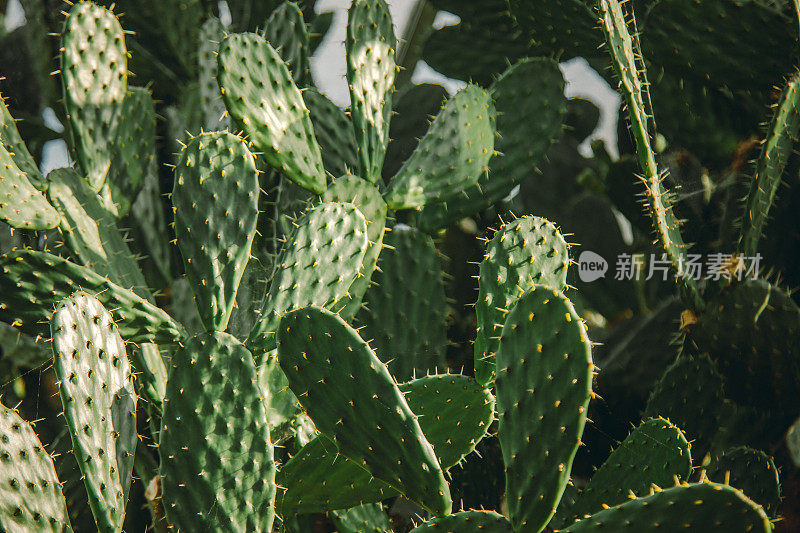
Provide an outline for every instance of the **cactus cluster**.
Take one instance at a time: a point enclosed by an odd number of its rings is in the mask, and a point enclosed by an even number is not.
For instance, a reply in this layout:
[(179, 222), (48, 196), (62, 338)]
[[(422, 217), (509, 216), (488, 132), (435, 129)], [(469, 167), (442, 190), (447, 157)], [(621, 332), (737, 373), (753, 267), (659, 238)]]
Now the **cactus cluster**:
[[(634, 3), (617, 0), (420, 0), (402, 39), (398, 40), (386, 0), (354, 0), (347, 13), (345, 48), (350, 105), (343, 111), (315, 87), (309, 60), (331, 22), (331, 13), (315, 13), (315, 2), (204, 1), (78, 2), (59, 13), (48, 1), (25, 3), (24, 52), (37, 59), (24, 65), (39, 100), (25, 105), (11, 75), (0, 112), (0, 530), (25, 531), (495, 532), (698, 531), (723, 533), (793, 531), (800, 526), (800, 500), (780, 487), (800, 483), (800, 306), (781, 282), (800, 283), (796, 189), (780, 189), (798, 173), (798, 22), (789, 2), (666, 0)], [(616, 158), (601, 140), (588, 141), (600, 114), (590, 101), (567, 97), (558, 61), (580, 56), (618, 88), (623, 101)], [(61, 120), (74, 165), (41, 173), (41, 144), (55, 133), (40, 121), (45, 106)], [(422, 60), (465, 83), (457, 92), (411, 82), (410, 71)], [(433, 29), (437, 9), (460, 15), (456, 25)], [(587, 277), (586, 265), (600, 257), (610, 271)], [(698, 260), (716, 256), (715, 271), (698, 273)], [(0, 28), (2, 47), (14, 37)]]

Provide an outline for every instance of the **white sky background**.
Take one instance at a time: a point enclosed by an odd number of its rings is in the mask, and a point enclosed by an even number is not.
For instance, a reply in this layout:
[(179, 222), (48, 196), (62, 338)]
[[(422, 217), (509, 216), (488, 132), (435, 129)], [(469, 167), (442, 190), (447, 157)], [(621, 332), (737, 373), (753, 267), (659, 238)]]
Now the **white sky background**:
[[(340, 106), (345, 107), (349, 104), (349, 95), (345, 77), (346, 71), (344, 43), (349, 0), (318, 0), (316, 8), (317, 12), (334, 11), (335, 15), (331, 28), (317, 52), (311, 59), (311, 68), (314, 79), (320, 90)], [(568, 97), (580, 96), (591, 100), (601, 108), (600, 125), (590, 139), (603, 138), (612, 154), (616, 155), (616, 132), (617, 110), (620, 100), (618, 94), (595, 72), (581, 59), (575, 59), (561, 65), (567, 83), (565, 91)], [(464, 86), (463, 82), (446, 78), (430, 68), (421, 61), (411, 78), (414, 83), (428, 82), (442, 84), (451, 94)], [(55, 168), (70, 165), (65, 143), (59, 140), (46, 143), (42, 171), (46, 173)], [(416, 0), (387, 0), (393, 17), (396, 35), (401, 38)], [(7, 29), (13, 28), (24, 22), (24, 14), (17, 0), (9, 0), (5, 22)], [(457, 22), (457, 17), (439, 13), (435, 23), (437, 27)], [(48, 124), (52, 127), (61, 125), (54, 123), (54, 115), (50, 109)], [(588, 142), (583, 148), (588, 152)]]

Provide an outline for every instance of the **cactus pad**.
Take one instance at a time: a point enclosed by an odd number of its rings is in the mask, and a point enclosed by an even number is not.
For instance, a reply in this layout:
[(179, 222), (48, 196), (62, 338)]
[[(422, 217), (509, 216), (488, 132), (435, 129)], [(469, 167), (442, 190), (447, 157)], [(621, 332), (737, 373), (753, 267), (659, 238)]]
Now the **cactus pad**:
[(311, 53), (308, 32), (302, 13), (297, 3), (290, 1), (283, 1), (276, 7), (264, 25), (263, 35), (288, 66), (295, 82), (300, 86), (306, 86), (309, 73), (309, 57)]
[(656, 385), (649, 397), (645, 411), (645, 417), (661, 417), (669, 420), (680, 428), (692, 442), (692, 454), (700, 461), (709, 450), (712, 436), (719, 430), (719, 421), (724, 399), (724, 383), (713, 361), (705, 355), (696, 358), (687, 355), (680, 358), (670, 367)]
[[(468, 455), (485, 435), (493, 419), (494, 399), (489, 391), (478, 386), (472, 378), (460, 375), (432, 375), (398, 385), (412, 411), (419, 416), (419, 424), (432, 446), (443, 469), (451, 468)], [(339, 454), (338, 447), (326, 435), (320, 435), (298, 452), (281, 470), (278, 477), (279, 485), (288, 488), (282, 500), (283, 513), (305, 513), (347, 508), (363, 503), (376, 502), (397, 494), (396, 490), (372, 476), (355, 462)]]
[(227, 109), (235, 121), (271, 165), (285, 176), (302, 187), (317, 193), (323, 192), (326, 187), (326, 180), (319, 148), (314, 137), (313, 127), (305, 104), (283, 60), (263, 37), (252, 33), (228, 35), (219, 46), (218, 80)]
[(376, 268), (379, 255), (382, 251), (386, 226), (387, 207), (377, 188), (365, 180), (349, 175), (345, 175), (336, 179), (326, 191), (323, 196), (323, 201), (332, 202), (352, 203), (361, 212), (365, 219), (367, 228), (368, 246), (358, 275), (351, 285), (340, 313), (344, 318), (349, 320), (357, 313), (361, 306), (362, 300), (370, 285), (373, 274)]
[(412, 533), (471, 533), (477, 531), (488, 533), (512, 533), (513, 530), (511, 524), (504, 516), (492, 511), (466, 511), (456, 513), (447, 517), (437, 518), (423, 524), (412, 530)]
[(0, 95), (0, 149), (4, 148), (10, 155), (16, 165), (25, 175), (30, 183), (38, 190), (44, 190), (46, 187), (46, 182), (23, 140), (20, 134), (13, 118), (10, 114), (3, 98)]
[(183, 150), (175, 171), (175, 181), (172, 198), (175, 215), (175, 233), (185, 264), (187, 276), (195, 296), (200, 316), (207, 330), (222, 331), (226, 329), (235, 301), (237, 290), (250, 256), (251, 246), (255, 235), (258, 212), (259, 182), (254, 158), (241, 139), (227, 132), (201, 134), (193, 139)]
[(280, 365), (289, 380), (290, 387), (319, 429), (334, 439), (343, 454), (435, 514), (449, 514), (452, 504), (447, 483), (431, 445), (423, 433), (418, 421), (387, 369), (352, 328), (336, 315), (319, 308), (309, 307), (291, 312), (282, 318), (278, 337), (278, 356)]
[(211, 332), (192, 337), (174, 353), (164, 404), (159, 446), (164, 506), (170, 523), (184, 531), (270, 532), (274, 518), (275, 466), (268, 424), (252, 356), (234, 337), (225, 333)]
[(447, 342), (445, 324), (447, 310), (441, 262), (431, 237), (407, 226), (395, 226), (386, 238), (387, 247), (381, 253), (379, 264), (380, 270), (373, 274), (374, 282), (369, 288), (365, 297), (366, 307), (358, 314), (359, 324), (364, 324), (363, 337), (369, 339), (378, 356), (387, 364), (393, 376), (399, 380), (413, 379), (415, 373), (424, 373), (434, 370), (437, 366), (444, 367), (444, 354)]
[(485, 257), (480, 266), (479, 295), (476, 310), (478, 329), (475, 347), (475, 376), (479, 383), (488, 384), (494, 378), (495, 356), (505, 316), (520, 296), (536, 285), (545, 285), (558, 290), (565, 290), (569, 262), (568, 245), (558, 230), (551, 222), (539, 217), (526, 216), (504, 225), (488, 243)]
[(65, 105), (75, 140), (77, 158), (92, 188), (97, 191), (102, 188), (111, 164), (112, 149), (118, 117), (127, 91), (127, 51), (122, 29), (115, 15), (106, 9), (91, 2), (81, 1), (72, 7), (66, 20), (62, 40), (61, 66)]
[(599, 531), (651, 531), (655, 529), (666, 532), (702, 531), (712, 533), (768, 533), (772, 531), (770, 523), (760, 506), (751, 501), (741, 492), (731, 487), (711, 482), (681, 485), (664, 490), (657, 490), (650, 496), (634, 499), (599, 512), (564, 529), (562, 533), (583, 533)]
[(335, 176), (345, 175), (358, 167), (357, 147), (351, 119), (335, 104), (315, 88), (309, 87), (302, 92), (303, 99), (309, 111), (317, 142), (320, 146), (323, 163), (327, 172)]
[(506, 470), (507, 507), (517, 532), (541, 531), (553, 515), (569, 480), (572, 463), (583, 433), (591, 390), (592, 372), (591, 345), (584, 325), (571, 304), (559, 291), (539, 286), (520, 298), (505, 320), (497, 354), (496, 394), (499, 425), (498, 432)]
[(556, 61), (548, 58), (527, 58), (508, 68), (490, 89), (496, 106), (498, 137), (495, 144), (498, 154), (489, 161), (489, 173), (482, 175), (476, 185), (465, 190), (463, 195), (445, 203), (427, 204), (421, 215), (420, 226), (427, 231), (432, 231), (458, 219), (483, 210), (506, 197), (520, 181), (534, 177), (537, 166), (562, 129), (562, 124), (566, 111), (566, 100), (564, 94), (564, 79)]
[(345, 41), (347, 54), (347, 73), (351, 102), (351, 114), (358, 144), (358, 152), (361, 168), (360, 176), (374, 184), (380, 177), (389, 137), (389, 128), (392, 110), (392, 94), (396, 69), (395, 60), (396, 39), (394, 35), (392, 19), (385, 0), (356, 0), (351, 5), (348, 14), (347, 36)]
[(72, 531), (67, 513), (65, 500), (55, 470), (52, 458), (45, 450), (31, 425), (22, 419), (16, 411), (0, 405), (0, 524), (5, 531), (14, 532), (35, 531), (59, 533)]
[(571, 509), (574, 517), (583, 518), (603, 509), (605, 505), (615, 505), (625, 502), (631, 493), (639, 496), (646, 495), (653, 484), (659, 486), (667, 486), (673, 483), (674, 479), (687, 480), (692, 470), (692, 460), (689, 443), (680, 429), (663, 419), (650, 419), (643, 422), (632, 432), (593, 475), (588, 485), (580, 494)]
[(54, 368), (60, 382), (60, 392), (66, 421), (71, 433), (75, 456), (83, 474), (91, 508), (100, 531), (121, 531), (124, 518), (137, 441), (136, 416), (137, 397), (124, 344), (110, 314), (95, 297), (82, 293), (77, 293), (60, 303), (53, 316), (51, 324), (54, 355)]
[(37, 230), (51, 229), (57, 226), (59, 222), (58, 212), (47, 201), (42, 193), (38, 191), (16, 164), (12, 156), (3, 144), (0, 144), (0, 220), (15, 228)]
[(476, 85), (469, 85), (448, 99), (414, 152), (393, 178), (385, 194), (386, 203), (393, 209), (419, 208), (430, 202), (446, 202), (458, 197), (465, 190), (477, 183), (481, 175), (487, 171), (489, 161), (494, 152), (495, 122), (495, 111), (490, 94)]
[(275, 348), (275, 333), (281, 316), (291, 310), (313, 305), (339, 310), (363, 263), (365, 254), (369, 246), (367, 226), (363, 215), (351, 204), (326, 202), (311, 208), (297, 221), (297, 227), (291, 237), (286, 242), (276, 262), (276, 269), (265, 298), (260, 317), (252, 329), (248, 341), (250, 347), (257, 355)]
[(778, 471), (772, 458), (763, 452), (746, 447), (738, 447), (725, 452), (708, 467), (706, 474), (710, 480), (731, 485), (742, 491), (752, 500), (762, 506), (769, 516), (776, 516), (781, 499), (781, 491)]
[(122, 337), (128, 342), (150, 342), (165, 344), (177, 342), (183, 335), (183, 329), (163, 311), (130, 291), (115, 284), (91, 270), (48, 253), (29, 250), (18, 250), (0, 257), (0, 319), (31, 335), (48, 337), (50, 333), (49, 320), (55, 305), (62, 299), (70, 296), (79, 289), (94, 293), (106, 309), (110, 309)]
[(121, 286), (132, 290), (145, 299), (152, 298), (147, 288), (145, 279), (136, 261), (118, 228), (114, 214), (107, 209), (102, 200), (82, 177), (72, 168), (58, 168), (48, 174), (48, 197), (61, 215), (60, 229), (73, 254), (86, 266)]

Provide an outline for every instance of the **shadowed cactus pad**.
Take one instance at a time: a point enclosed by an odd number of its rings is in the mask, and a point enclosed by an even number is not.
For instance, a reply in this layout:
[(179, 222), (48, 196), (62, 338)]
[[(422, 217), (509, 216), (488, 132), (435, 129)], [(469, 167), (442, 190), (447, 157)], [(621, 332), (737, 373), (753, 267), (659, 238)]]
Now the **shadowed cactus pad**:
[(386, 236), (386, 247), (381, 253), (379, 260), (379, 270), (373, 274), (373, 282), (365, 296), (365, 307), (358, 315), (359, 324), (364, 324), (363, 337), (369, 339), (378, 356), (386, 363), (395, 378), (402, 380), (410, 379), (414, 376), (434, 371), (437, 366), (444, 369), (444, 356), (447, 340), (445, 326), (447, 307), (441, 261), (432, 239), (427, 235), (412, 228), (398, 225)]
[(466, 511), (453, 514), (447, 517), (437, 518), (423, 524), (412, 530), (412, 533), (472, 533), (476, 531), (480, 531), (484, 533), (512, 533), (513, 530), (511, 524), (504, 516), (492, 511)]
[(48, 337), (50, 333), (48, 322), (55, 305), (62, 299), (70, 296), (79, 289), (94, 293), (105, 308), (111, 310), (122, 337), (131, 342), (174, 343), (184, 335), (181, 326), (162, 310), (132, 292), (113, 283), (88, 268), (80, 266), (52, 254), (30, 250), (18, 250), (0, 257), (0, 319), (15, 326), (29, 335)]
[(275, 467), (266, 414), (252, 356), (234, 337), (225, 333), (201, 333), (190, 339), (174, 353), (164, 404), (159, 447), (164, 505), (169, 521), (182, 531), (270, 532), (274, 517)]
[[(476, 445), (486, 434), (494, 415), (494, 398), (490, 391), (481, 388), (470, 377), (446, 374), (428, 376), (398, 385), (412, 411), (416, 414), (423, 432), (433, 447), (442, 468), (448, 470), (473, 451)], [(376, 502), (396, 494), (396, 490), (374, 477), (357, 463), (340, 454), (337, 445), (324, 435), (320, 435), (298, 452), (281, 470), (278, 476), (279, 485), (288, 488), (281, 501), (283, 513), (296, 513), (317, 512), (351, 507), (363, 502)]]
[(692, 460), (689, 443), (681, 431), (667, 420), (659, 419), (650, 419), (645, 421), (632, 432), (593, 475), (588, 485), (578, 496), (572, 510), (572, 515), (578, 519), (583, 518), (603, 509), (605, 505), (614, 505), (625, 502), (631, 493), (641, 497), (648, 493), (652, 485), (667, 486), (673, 483), (675, 479), (687, 481), (692, 469)]
[(704, 482), (695, 484), (680, 485), (664, 490), (659, 490), (648, 496), (631, 500), (616, 506), (605, 509), (563, 530), (566, 533), (579, 533), (607, 531), (651, 531), (657, 529), (666, 533), (675, 533), (689, 531), (700, 531), (712, 533), (768, 533), (773, 530), (762, 508), (750, 500), (741, 492), (731, 487), (715, 483)]

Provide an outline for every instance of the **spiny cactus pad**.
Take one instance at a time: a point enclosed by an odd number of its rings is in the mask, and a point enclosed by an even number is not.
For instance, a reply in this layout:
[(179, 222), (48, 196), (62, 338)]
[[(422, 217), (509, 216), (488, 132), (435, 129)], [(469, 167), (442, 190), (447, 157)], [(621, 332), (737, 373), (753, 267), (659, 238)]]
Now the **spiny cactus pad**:
[(102, 200), (82, 177), (73, 168), (58, 168), (48, 174), (48, 198), (61, 215), (60, 229), (73, 254), (85, 266), (120, 286), (130, 289), (143, 298), (151, 299), (144, 276), (117, 226), (116, 217), (107, 209)]
[(796, 73), (789, 81), (784, 89), (769, 128), (769, 133), (757, 163), (749, 194), (747, 197), (740, 235), (739, 250), (745, 257), (753, 257), (758, 251), (758, 243), (764, 230), (770, 209), (775, 200), (775, 196), (794, 145), (800, 134), (800, 73)]
[(719, 430), (719, 420), (724, 398), (724, 382), (718, 371), (715, 363), (706, 355), (695, 357), (684, 355), (668, 368), (651, 393), (645, 411), (645, 417), (661, 417), (669, 420), (681, 429), (692, 443), (692, 452), (695, 458), (699, 460), (709, 451), (712, 437)]
[(291, 312), (282, 318), (278, 337), (278, 356), (280, 365), (289, 380), (290, 387), (319, 429), (334, 439), (343, 454), (435, 514), (449, 514), (452, 505), (448, 486), (431, 445), (423, 433), (418, 421), (386, 367), (352, 328), (336, 315), (320, 308), (309, 307)]
[(220, 45), (218, 61), (218, 79), (223, 99), (230, 114), (256, 148), (264, 153), (264, 158), (277, 170), (302, 187), (320, 194), (326, 189), (326, 179), (319, 148), (314, 137), (313, 127), (301, 95), (281, 57), (263, 37), (253, 33), (227, 35)]
[(339, 107), (313, 87), (309, 87), (302, 92), (303, 100), (309, 111), (317, 142), (320, 146), (324, 165), (327, 172), (335, 176), (345, 175), (358, 168), (358, 150), (351, 120)]
[(381, 253), (379, 261), (380, 270), (373, 273), (373, 281), (365, 297), (365, 307), (358, 315), (359, 325), (365, 325), (360, 335), (369, 340), (376, 353), (387, 365), (395, 378), (404, 381), (412, 378), (416, 373), (423, 374), (434, 370), (437, 366), (444, 367), (444, 354), (447, 342), (445, 324), (447, 310), (441, 261), (434, 244), (429, 236), (410, 227), (397, 225), (386, 236), (386, 247)]
[(510, 13), (518, 25), (528, 32), (535, 48), (541, 50), (542, 55), (552, 55), (561, 56), (563, 60), (578, 56), (591, 57), (597, 55), (597, 49), (602, 42), (598, 34), (593, 2), (586, 0), (509, 0)]
[(5, 531), (14, 532), (35, 531), (59, 533), (72, 531), (67, 513), (66, 503), (55, 470), (52, 458), (48, 455), (30, 424), (22, 419), (16, 411), (0, 405), (0, 524)]
[(506, 487), (509, 512), (516, 532), (541, 531), (553, 515), (570, 476), (571, 465), (582, 437), (591, 390), (592, 370), (591, 345), (584, 325), (569, 300), (556, 290), (538, 286), (520, 298), (505, 320), (497, 354), (496, 394), (499, 425), (498, 432), (506, 470)]
[(248, 346), (257, 355), (275, 348), (275, 334), (281, 316), (291, 310), (313, 305), (335, 310), (339, 310), (362, 265), (369, 245), (367, 225), (364, 217), (353, 204), (327, 202), (311, 208), (297, 221), (294, 233), (286, 242), (276, 262), (276, 271), (270, 283), (259, 318), (249, 335)]
[(447, 517), (437, 518), (423, 524), (412, 530), (412, 533), (471, 533), (478, 531), (485, 533), (512, 533), (513, 529), (511, 524), (504, 516), (492, 511), (466, 511), (456, 513)]
[(114, 153), (107, 181), (111, 196), (116, 205), (119, 216), (125, 215), (129, 212), (131, 204), (135, 201), (142, 187), (145, 176), (154, 170), (156, 164), (156, 117), (154, 103), (149, 89), (137, 87), (130, 87), (122, 103), (114, 135), (113, 147)]
[(113, 532), (122, 530), (137, 441), (136, 414), (137, 397), (124, 344), (110, 314), (95, 297), (84, 293), (77, 293), (59, 304), (51, 323), (54, 356), (54, 368), (60, 383), (60, 392), (66, 421), (71, 433), (75, 456), (83, 474), (91, 508), (100, 531)]
[(127, 91), (127, 52), (124, 35), (119, 22), (113, 13), (91, 2), (82, 1), (72, 7), (66, 20), (62, 37), (61, 70), (64, 89), (64, 99), (70, 124), (75, 137), (75, 149), (78, 161), (83, 169), (92, 188), (97, 191), (102, 188), (109, 170), (113, 152), (112, 148), (118, 116)]
[(217, 55), (219, 44), (223, 39), (225, 34), (225, 28), (219, 18), (211, 17), (204, 22), (200, 29), (197, 52), (198, 88), (197, 95), (200, 101), (200, 108), (202, 120), (202, 129), (213, 131), (225, 129), (229, 126), (230, 118), (224, 115), (226, 110), (221, 95), (219, 85), (217, 81), (218, 64)]
[(519, 182), (534, 177), (537, 166), (562, 129), (562, 122), (566, 112), (566, 99), (564, 95), (564, 79), (556, 61), (548, 58), (528, 58), (520, 61), (506, 70), (490, 89), (496, 107), (498, 137), (495, 144), (498, 154), (489, 161), (489, 174), (483, 174), (476, 185), (465, 190), (464, 194), (448, 202), (427, 204), (420, 218), (420, 227), (429, 232), (461, 218), (483, 210), (507, 196)]
[(709, 303), (709, 309), (700, 316), (688, 334), (700, 353), (707, 352), (716, 363), (725, 380), (725, 396), (745, 406), (754, 407), (773, 417), (773, 431), (776, 438), (785, 431), (795, 418), (800, 404), (800, 372), (798, 366), (798, 345), (792, 339), (800, 327), (800, 309), (785, 291), (763, 280), (748, 280), (729, 287)]
[[(446, 470), (452, 467), (473, 451), (476, 445), (485, 435), (493, 419), (494, 399), (490, 391), (483, 389), (470, 377), (446, 374), (428, 376), (398, 385), (412, 411), (418, 416), (420, 427), (433, 447), (442, 468)], [(397, 494), (396, 490), (374, 477), (357, 463), (340, 454), (337, 446), (326, 435), (320, 435), (299, 451), (281, 470), (278, 476), (278, 484), (288, 489), (280, 501), (283, 514), (317, 512), (346, 508), (363, 503), (376, 502)]]
[(174, 353), (164, 404), (159, 446), (164, 506), (171, 524), (184, 531), (270, 532), (274, 518), (275, 468), (268, 424), (252, 356), (234, 337), (225, 333), (211, 332), (192, 337)]
[(510, 222), (497, 231), (487, 246), (486, 254), (480, 266), (479, 294), (476, 309), (478, 328), (474, 351), (475, 361), (475, 375), (478, 382), (485, 385), (491, 382), (495, 373), (495, 355), (505, 317), (519, 297), (537, 284), (560, 290), (565, 290), (569, 262), (568, 245), (556, 227), (545, 219), (533, 216), (526, 216)]
[(348, 320), (356, 314), (361, 306), (362, 300), (370, 285), (372, 277), (377, 265), (379, 254), (382, 253), (386, 223), (387, 207), (376, 187), (363, 179), (350, 175), (345, 175), (336, 179), (328, 188), (322, 197), (325, 202), (333, 202), (352, 203), (361, 212), (365, 219), (367, 228), (368, 248), (364, 256), (363, 263), (342, 304), (341, 316)]
[(295, 82), (300, 86), (306, 85), (309, 73), (309, 58), (311, 54), (308, 31), (301, 11), (297, 3), (289, 1), (283, 1), (275, 8), (264, 26), (263, 35), (288, 66)]
[(175, 214), (175, 234), (184, 260), (187, 276), (195, 296), (200, 316), (207, 330), (225, 331), (234, 306), (238, 287), (249, 259), (258, 216), (259, 182), (254, 158), (240, 138), (228, 132), (204, 133), (192, 139), (182, 152), (176, 168), (172, 201)]
[(385, 194), (386, 203), (393, 209), (420, 208), (430, 202), (445, 202), (455, 199), (465, 190), (477, 183), (481, 175), (487, 171), (489, 161), (494, 152), (495, 132), (495, 111), (490, 94), (485, 90), (475, 85), (469, 85), (448, 99), (412, 155), (393, 178)]
[(46, 183), (34, 159), (30, 153), (18, 130), (15, 121), (9, 112), (3, 97), (0, 94), (0, 148), (4, 148), (11, 156), (16, 165), (25, 175), (30, 183), (38, 190), (44, 190), (46, 187)]
[(182, 328), (163, 311), (130, 291), (115, 284), (91, 270), (48, 253), (29, 250), (18, 250), (0, 257), (0, 320), (13, 325), (29, 335), (48, 337), (50, 333), (49, 319), (56, 304), (62, 299), (70, 296), (79, 289), (94, 293), (105, 308), (111, 310), (122, 337), (128, 342), (150, 342), (165, 344), (177, 342), (183, 335)]
[(655, 529), (668, 533), (691, 531), (700, 531), (712, 533), (768, 533), (772, 531), (770, 523), (762, 508), (750, 500), (741, 492), (731, 487), (711, 482), (681, 485), (664, 490), (659, 490), (649, 496), (635, 499), (601, 511), (563, 530), (564, 533), (582, 533), (600, 531), (651, 531)]
[(762, 451), (746, 447), (738, 447), (727, 451), (711, 463), (707, 470), (706, 474), (710, 480), (731, 485), (740, 490), (756, 503), (762, 506), (767, 514), (774, 517), (777, 513), (781, 498), (781, 491), (778, 471), (772, 458)]
[(718, 2), (699, 2), (692, 0), (669, 0), (654, 3), (642, 27), (642, 51), (647, 59), (667, 71), (686, 79), (695, 80), (714, 88), (735, 88), (745, 95), (758, 97), (758, 93), (768, 94), (780, 80), (797, 63), (797, 21), (792, 9), (782, 10), (784, 2), (726, 0)]
[(358, 152), (361, 169), (360, 176), (370, 182), (376, 182), (380, 177), (389, 137), (389, 128), (392, 111), (392, 94), (396, 69), (395, 60), (396, 39), (394, 35), (392, 19), (385, 0), (354, 0), (349, 9), (346, 41), (347, 71), (351, 102), (351, 114), (358, 144)]
[(59, 222), (58, 212), (50, 205), (41, 192), (36, 189), (17, 165), (9, 152), (4, 145), (0, 143), (0, 220), (15, 228), (37, 230), (51, 229), (57, 226)]
[(659, 242), (678, 275), (679, 288), (681, 295), (692, 309), (701, 309), (704, 305), (695, 280), (687, 271), (686, 255), (688, 250), (680, 231), (680, 224), (673, 210), (672, 199), (662, 183), (665, 176), (658, 169), (654, 150), (651, 145), (648, 114), (644, 103), (646, 87), (639, 77), (645, 75), (637, 61), (633, 43), (622, 8), (618, 0), (600, 0), (599, 5), (602, 25), (615, 70), (621, 82), (621, 86), (627, 105), (632, 132), (636, 142), (636, 152), (643, 175), (641, 179), (645, 190), (645, 204)]
[(686, 482), (692, 470), (692, 460), (689, 443), (680, 429), (663, 419), (649, 419), (640, 424), (622, 443), (593, 475), (589, 483), (580, 494), (572, 508), (572, 515), (580, 519), (588, 516), (603, 509), (605, 505), (611, 506), (625, 502), (631, 493), (640, 496), (646, 495), (653, 484), (660, 486), (668, 486), (674, 483), (675, 478)]

